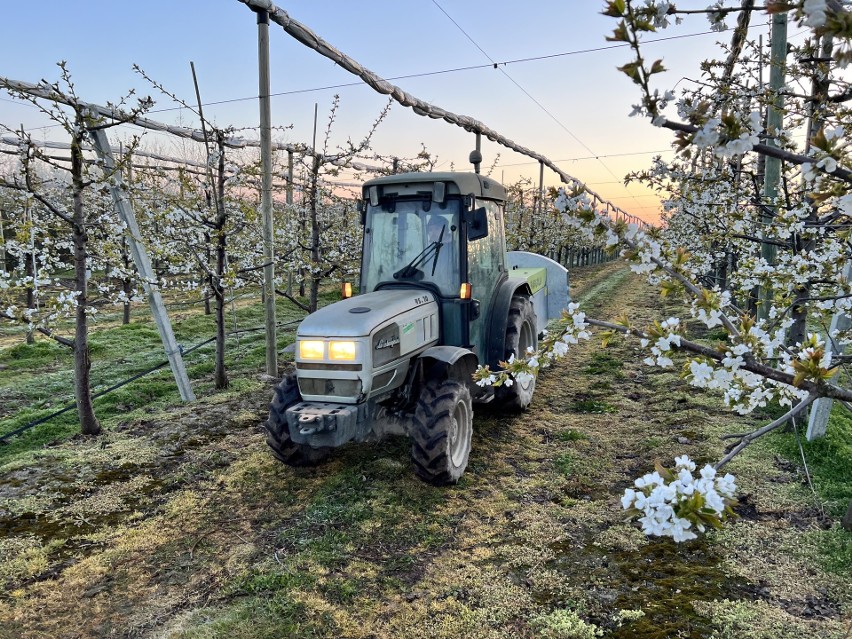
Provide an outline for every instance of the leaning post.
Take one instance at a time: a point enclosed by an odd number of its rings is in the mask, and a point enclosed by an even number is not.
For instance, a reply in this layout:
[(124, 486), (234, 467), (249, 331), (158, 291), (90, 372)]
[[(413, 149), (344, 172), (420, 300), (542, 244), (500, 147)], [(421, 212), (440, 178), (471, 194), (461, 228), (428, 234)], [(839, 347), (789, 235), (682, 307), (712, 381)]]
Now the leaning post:
[(195, 399), (179, 348), (146, 251), (141, 239), (141, 235), (134, 212), (123, 186), (121, 175), (117, 172), (114, 158), (105, 132), (101, 129), (90, 129), (89, 133), (96, 152), (103, 163), (104, 174), (108, 177), (109, 188), (120, 219), (126, 225), (128, 241), (134, 263), (140, 276), (174, 377), (183, 401), (187, 402)]

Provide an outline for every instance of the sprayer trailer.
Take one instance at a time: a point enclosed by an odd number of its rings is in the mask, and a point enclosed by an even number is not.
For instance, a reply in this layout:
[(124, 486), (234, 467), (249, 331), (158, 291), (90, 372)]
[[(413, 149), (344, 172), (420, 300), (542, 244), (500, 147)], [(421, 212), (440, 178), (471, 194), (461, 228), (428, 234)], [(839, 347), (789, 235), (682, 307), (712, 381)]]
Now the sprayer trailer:
[(474, 173), (401, 173), (365, 182), (361, 210), (363, 230), (360, 294), (327, 306), (306, 317), (298, 327), (295, 348), (295, 373), (284, 378), (275, 390), (266, 427), (268, 443), (277, 459), (292, 466), (312, 465), (325, 460), (333, 449), (351, 441), (361, 442), (392, 434), (410, 436), (413, 467), (419, 478), (437, 485), (456, 483), (467, 466), (471, 444), (474, 403), (492, 403), (511, 411), (523, 411), (532, 400), (536, 380), (494, 388), (477, 386), (471, 377), (479, 364), (498, 368), (498, 362), (534, 349), (549, 319), (558, 317), (569, 301), (567, 269), (546, 257), (524, 252), (507, 252), (504, 228), (505, 188), (494, 180)]

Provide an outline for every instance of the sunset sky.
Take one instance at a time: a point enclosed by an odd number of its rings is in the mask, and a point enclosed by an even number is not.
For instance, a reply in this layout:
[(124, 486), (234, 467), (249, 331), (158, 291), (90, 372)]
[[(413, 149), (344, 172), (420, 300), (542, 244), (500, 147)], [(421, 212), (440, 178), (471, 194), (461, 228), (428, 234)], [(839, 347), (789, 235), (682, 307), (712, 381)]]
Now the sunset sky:
[[(602, 0), (534, 0), (527, 3), (473, 0), (282, 0), (278, 5), (344, 53), (418, 97), (453, 112), (474, 117), (506, 137), (555, 161), (561, 168), (625, 210), (649, 221), (657, 218), (657, 198), (638, 185), (622, 186), (624, 174), (648, 167), (653, 154), (671, 157), (670, 134), (628, 114), (640, 95), (616, 68), (630, 59), (628, 50), (605, 41), (616, 22), (601, 15)], [(238, 0), (148, 0), (138, 3), (109, 0), (40, 0), (37, 11), (31, 3), (2, 3), (3, 36), (0, 40), (0, 76), (31, 82), (58, 79), (57, 60), (67, 60), (81, 98), (98, 104), (117, 100), (131, 88), (157, 100), (151, 118), (198, 128), (197, 118), (155, 89), (131, 69), (134, 64), (188, 102), (195, 102), (189, 61), (195, 62), (206, 116), (220, 126), (253, 127), (257, 125), (257, 28), (254, 14)], [(271, 28), (272, 94), (273, 125), (293, 127), (275, 134), (278, 141), (311, 143), (315, 102), (319, 105), (320, 133), (324, 129), (334, 94), (340, 94), (340, 109), (332, 131), (331, 146), (363, 137), (387, 100), (273, 24)], [(414, 157), (423, 145), (439, 160), (438, 170), (469, 170), (468, 155), (474, 146), (474, 136), (447, 123), (418, 116), (396, 104), (373, 138), (372, 150), (384, 156)], [(716, 40), (729, 40), (729, 34), (711, 33), (705, 17), (692, 15), (682, 24), (653, 36), (669, 40), (647, 43), (646, 57), (663, 59), (670, 72), (656, 77), (660, 91), (680, 87), (699, 77), (699, 61), (717, 54)], [(508, 184), (526, 176), (538, 182), (537, 162), (483, 140), (484, 168), (499, 158), (493, 176)], [(37, 129), (48, 123), (33, 107), (16, 103), (0, 92), (0, 123), (15, 128), (22, 124), (42, 140), (62, 139), (56, 128)], [(173, 141), (163, 134), (147, 133), (145, 142), (167, 150)], [(765, 15), (757, 15), (751, 37), (768, 34)], [(704, 8), (705, 1), (679, 3), (680, 8)], [(546, 169), (545, 183), (555, 185), (559, 178)], [(791, 40), (801, 36), (793, 26)]]

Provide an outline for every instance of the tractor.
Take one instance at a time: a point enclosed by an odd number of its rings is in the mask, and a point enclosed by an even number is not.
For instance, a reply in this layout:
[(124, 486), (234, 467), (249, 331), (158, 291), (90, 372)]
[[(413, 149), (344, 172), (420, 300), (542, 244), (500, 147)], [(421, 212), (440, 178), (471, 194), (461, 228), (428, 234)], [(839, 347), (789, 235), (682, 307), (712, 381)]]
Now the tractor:
[(325, 460), (333, 449), (346, 443), (373, 440), (392, 434), (409, 436), (414, 473), (435, 486), (457, 483), (468, 463), (473, 429), (473, 404), (489, 403), (505, 411), (524, 411), (532, 400), (536, 379), (495, 387), (479, 387), (471, 378), (480, 363), (497, 370), (500, 361), (523, 357), (529, 349), (535, 349), (547, 321), (559, 315), (568, 302), (568, 270), (549, 258), (525, 252), (507, 252), (504, 227), (505, 188), (499, 183), (477, 173), (451, 172), (415, 173), (384, 176), (364, 182), (360, 209), (363, 237), (359, 293), (322, 308), (305, 318), (298, 327), (294, 351), (295, 371), (276, 386), (265, 426), (269, 445), (276, 458), (291, 466), (315, 465)]

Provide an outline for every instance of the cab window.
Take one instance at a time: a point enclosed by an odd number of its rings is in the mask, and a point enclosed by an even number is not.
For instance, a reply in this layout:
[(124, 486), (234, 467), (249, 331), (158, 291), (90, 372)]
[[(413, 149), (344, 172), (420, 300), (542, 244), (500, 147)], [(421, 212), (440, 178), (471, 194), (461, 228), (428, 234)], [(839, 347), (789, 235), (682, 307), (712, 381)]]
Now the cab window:
[(421, 200), (395, 202), (393, 207), (369, 206), (367, 210), (361, 282), (361, 292), (371, 292), (380, 282), (426, 282), (435, 284), (443, 295), (457, 295), (460, 278), (459, 267), (459, 226), (458, 221), (459, 201), (450, 200), (442, 207)]

